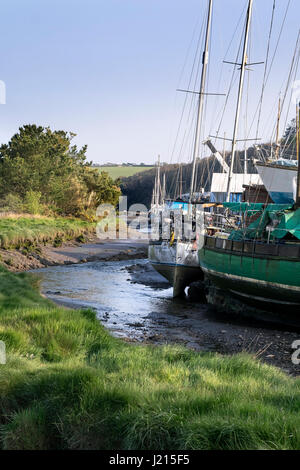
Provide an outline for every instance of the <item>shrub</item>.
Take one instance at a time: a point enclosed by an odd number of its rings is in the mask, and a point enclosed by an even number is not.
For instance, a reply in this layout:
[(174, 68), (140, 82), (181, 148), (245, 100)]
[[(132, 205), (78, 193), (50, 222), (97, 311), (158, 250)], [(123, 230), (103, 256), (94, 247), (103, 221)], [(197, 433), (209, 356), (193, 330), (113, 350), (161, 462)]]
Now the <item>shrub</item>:
[(34, 215), (43, 213), (42, 212), (42, 206), (40, 203), (41, 196), (42, 196), (40, 192), (31, 190), (30, 190), (25, 193), (24, 207), (25, 211), (29, 213)]
[(3, 197), (0, 201), (0, 211), (5, 212), (15, 212), (17, 213), (22, 212), (23, 207), (23, 203), (21, 199), (17, 194), (9, 193)]

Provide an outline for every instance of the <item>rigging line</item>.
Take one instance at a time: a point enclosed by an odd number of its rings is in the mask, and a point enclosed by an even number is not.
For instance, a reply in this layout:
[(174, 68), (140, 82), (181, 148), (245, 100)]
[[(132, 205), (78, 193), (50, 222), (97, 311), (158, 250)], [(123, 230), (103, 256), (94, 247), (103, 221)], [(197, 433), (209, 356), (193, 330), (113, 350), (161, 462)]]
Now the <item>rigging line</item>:
[[(202, 42), (203, 38), (199, 37), (199, 40), (192, 71), (189, 83), (189, 88), (192, 82), (194, 72), (195, 74), (194, 81), (192, 89), (196, 89), (196, 85), (199, 80), (199, 74), (200, 68), (202, 61), (202, 57), (200, 53), (199, 54), (200, 44)], [(191, 112), (195, 104), (196, 97), (193, 95), (191, 100), (187, 118), (187, 126), (191, 119)], [(185, 139), (187, 135), (185, 130), (181, 146), (178, 157), (178, 159), (181, 158), (183, 147), (185, 144)], [(201, 33), (201, 37), (204, 33), (204, 27), (203, 29), (203, 33)], [(192, 115), (192, 123), (194, 119)], [(186, 98), (188, 96), (187, 92), (186, 94)], [(196, 60), (197, 62), (197, 67), (196, 64)], [(196, 65), (196, 69), (195, 71), (195, 67)]]
[(273, 1), (273, 6), (271, 20), (269, 33), (267, 49), (265, 66), (264, 68), (264, 72), (262, 88), (259, 106), (258, 123), (257, 122), (256, 138), (258, 138), (260, 122), (262, 109), (263, 100), (266, 83), (265, 84), (266, 80), (267, 71), (269, 60), (269, 56), (271, 40), (273, 28), (274, 19), (276, 4), (276, 0)]
[[(218, 137), (220, 130), (224, 117), (227, 106), (229, 99), (230, 96), (231, 98), (231, 91), (232, 91), (235, 80), (235, 73), (237, 69), (238, 66), (236, 64), (233, 69), (233, 70), (230, 83), (229, 86), (228, 93), (226, 97), (224, 105), (219, 124), (216, 135)], [(237, 63), (238, 62), (238, 58), (240, 54), (242, 46), (243, 39), (243, 35), (241, 35), (240, 43), (239, 46), (235, 62)]]
[[(272, 139), (275, 135), (275, 128), (276, 126), (273, 121), (273, 117), (276, 112), (276, 110), (278, 107), (278, 99), (281, 95), (282, 93), (281, 91), (285, 82), (285, 80), (284, 80), (281, 87), (280, 86), (280, 91), (277, 99), (277, 95), (273, 103), (269, 113), (266, 119), (265, 118), (265, 123), (262, 131), (262, 135), (269, 135)], [(272, 127), (272, 129), (269, 128)]]
[[(289, 142), (289, 137), (290, 139), (292, 128), (290, 131), (287, 139), (284, 146), (281, 151), (281, 155), (282, 155), (288, 151), (286, 150), (289, 150), (293, 144), (293, 141)], [(285, 121), (285, 130), (287, 127), (287, 122), (290, 109), (291, 105), (292, 97), (292, 92), (290, 96), (288, 108)], [(297, 64), (297, 68), (295, 71), (295, 76), (297, 73), (299, 64), (299, 60), (300, 56), (298, 54)], [(292, 157), (294, 156), (291, 152), (290, 156)]]
[[(187, 124), (184, 133), (181, 145), (179, 152), (178, 159), (179, 159), (181, 158), (183, 154), (183, 150), (188, 144), (192, 131), (193, 125), (195, 122), (195, 120), (193, 116), (192, 118), (191, 123), (189, 126), (187, 122)], [(194, 105), (190, 108), (195, 108), (195, 103), (192, 104)], [(192, 114), (191, 112), (190, 114)]]
[(226, 51), (224, 56), (224, 60), (225, 60), (228, 53), (232, 44), (238, 29), (241, 23), (245, 13), (247, 6), (247, 2), (246, 2), (238, 21), (234, 32), (231, 39), (228, 47)]
[[(268, 82), (273, 65), (276, 55), (279, 45), (282, 34), (286, 20), (291, 0), (288, 0), (288, 3), (286, 8), (285, 13), (281, 26), (279, 34), (274, 52), (272, 58), (269, 69), (267, 73), (267, 75), (265, 85), (266, 86)], [(254, 124), (259, 107), (259, 102), (258, 105), (252, 121), (251, 125), (249, 129), (249, 133), (251, 132)]]
[[(194, 27), (194, 28), (190, 42), (189, 42), (186, 54), (181, 71), (179, 75), (178, 84), (177, 88), (179, 88), (182, 79), (185, 71), (192, 47), (193, 42), (194, 42), (200, 21), (200, 14), (199, 16)], [(171, 128), (170, 132), (168, 148), (168, 155), (170, 155), (170, 151), (172, 134), (172, 130)], [(176, 99), (175, 97), (174, 103), (174, 112), (175, 110), (176, 103)], [(176, 97), (177, 95), (174, 96)]]
[[(212, 55), (211, 50), (212, 52), (212, 38), (214, 38), (216, 34), (215, 35), (215, 30), (214, 26), (215, 22), (215, 12), (213, 9), (212, 13), (211, 32), (211, 40), (209, 46), (209, 57), (213, 56)], [(208, 63), (207, 72), (207, 83), (210, 83), (210, 79), (212, 66), (212, 62), (211, 59)], [(218, 96), (215, 96), (213, 100), (210, 103), (210, 108), (212, 116), (213, 116), (212, 109), (213, 107), (212, 102), (216, 103)], [(203, 131), (203, 135), (201, 139), (201, 141), (205, 140), (203, 138), (206, 133), (206, 126), (207, 128), (206, 122), (208, 119), (208, 117), (205, 121), (205, 125)], [(216, 90), (218, 94), (220, 90), (220, 76), (218, 86)], [(203, 155), (203, 144), (201, 148), (202, 150), (202, 157)], [(207, 116), (207, 112), (202, 113), (206, 116)], [(206, 100), (205, 106), (207, 109), (207, 102)], [(217, 29), (217, 30), (219, 34), (219, 29)]]
[[(280, 92), (279, 97), (282, 93), (282, 89), (284, 86), (287, 80), (288, 82), (290, 73), (291, 73), (292, 64), (291, 62), (291, 67), (289, 73), (288, 78), (282, 81), (283, 82), (280, 88)], [(277, 102), (272, 106), (272, 109), (270, 115), (268, 119), (268, 123), (271, 119), (271, 117), (274, 113), (275, 104), (276, 104), (277, 107)], [(294, 51), (293, 57), (293, 61), (294, 61), (294, 57), (296, 53), (297, 45), (297, 43), (299, 39), (300, 30), (299, 30), (295, 48)], [(273, 124), (273, 129), (271, 133), (272, 138), (275, 136), (276, 124)], [(296, 65), (295, 72), (295, 76), (296, 78), (298, 65)], [(264, 129), (264, 133), (266, 132), (267, 124), (266, 125)], [(296, 64), (297, 63), (298, 64), (299, 59), (297, 58)], [(300, 52), (299, 50), (298, 55)]]
[(283, 150), (284, 152), (287, 148), (288, 151), (290, 148), (292, 144), (293, 146), (293, 141), (290, 141), (290, 137), (292, 136), (293, 130), (292, 125), (289, 132), (290, 133), (288, 133), (286, 141), (290, 143), (288, 145), (286, 144)]
[[(300, 35), (300, 31), (299, 31), (297, 39), (293, 57), (290, 69), (286, 86), (284, 96), (282, 103), (282, 109), (285, 103), (288, 91), (292, 78), (293, 73), (296, 78), (299, 62), (300, 49), (299, 47)], [(292, 97), (292, 93), (291, 93), (289, 102), (287, 108), (286, 117), (284, 127), (286, 129), (288, 117), (290, 109), (291, 101)], [(285, 145), (282, 151), (283, 153), (285, 150)]]
[[(221, 130), (220, 129), (222, 124), (229, 100), (231, 96), (231, 92), (235, 81), (235, 73), (237, 69), (237, 65), (235, 65), (232, 72), (231, 79), (229, 85), (228, 92), (226, 96), (224, 104), (222, 108), (218, 114), (220, 115), (221, 114), (220, 120), (216, 133), (217, 138)], [(237, 31), (242, 21), (243, 16), (245, 11), (247, 7), (247, 3), (245, 3), (244, 9), (243, 9), (238, 21), (237, 25), (233, 34), (229, 45), (225, 54), (224, 59), (225, 59), (230, 48)], [(242, 44), (242, 37), (241, 35), (240, 43), (237, 54), (235, 62), (237, 63), (238, 62), (238, 58), (241, 50)], [(219, 117), (217, 115), (216, 121), (218, 121)], [(223, 63), (222, 66), (223, 68)]]
[[(179, 76), (178, 84), (178, 88), (179, 88), (181, 81), (183, 77), (186, 66), (187, 66), (188, 58), (189, 57), (196, 33), (200, 20), (200, 15), (199, 17), (194, 28), (192, 35), (192, 37), (188, 46), (188, 48), (182, 69)], [(202, 31), (202, 28), (201, 29)]]
[[(235, 80), (235, 74), (237, 67), (236, 64), (233, 69), (225, 102), (222, 108), (218, 114), (221, 114), (219, 125), (218, 124), (217, 136), (219, 135), (221, 126), (223, 122), (224, 117), (227, 106)], [(228, 47), (226, 52), (223, 59), (225, 59), (229, 51), (235, 37), (237, 31), (242, 21), (247, 5), (246, 3), (244, 7), (240, 16)], [(204, 174), (201, 181), (202, 186), (206, 185), (208, 181), (210, 173), (211, 173), (210, 168), (210, 163), (209, 161), (210, 157), (208, 157), (206, 162), (207, 170), (207, 178), (204, 184)], [(237, 52), (236, 61), (237, 63), (240, 52), (242, 44), (242, 38), (241, 36), (240, 44)], [(212, 164), (212, 171), (214, 171), (217, 162), (214, 160)], [(218, 115), (216, 119), (218, 121)], [(222, 67), (223, 69), (223, 62)], [(221, 80), (221, 73), (220, 78)]]
[(285, 13), (278, 38), (274, 52), (270, 66), (267, 77), (267, 82), (270, 75), (271, 70), (276, 56), (279, 45), (283, 30), (286, 20), (288, 12), (290, 5), (291, 0), (288, 0), (288, 2)]
[[(181, 146), (179, 150), (178, 160), (181, 159), (183, 152), (183, 148), (187, 146), (190, 139), (190, 136), (193, 130), (195, 122), (195, 113), (192, 113), (190, 109), (195, 108), (195, 96), (193, 96), (191, 102), (190, 107), (189, 118), (185, 128), (182, 140)], [(173, 174), (173, 178), (172, 187), (176, 181), (176, 178)], [(189, 123), (190, 119), (192, 118), (190, 126)]]
[[(203, 33), (204, 30), (205, 18), (203, 18), (202, 26), (199, 34), (195, 53), (193, 61), (192, 68), (189, 79), (188, 86), (188, 90), (190, 87), (191, 83), (194, 72), (194, 71), (199, 53), (200, 46)], [(171, 164), (174, 155), (177, 144), (184, 115), (188, 98), (188, 94), (186, 94), (181, 114), (177, 131), (172, 151), (171, 153), (170, 162)]]
[[(220, 110), (220, 97), (216, 95), (214, 99), (213, 104), (210, 109), (211, 109), (211, 119), (208, 131), (205, 131), (205, 135), (203, 136), (204, 138), (213, 133), (213, 127), (215, 123), (216, 119), (215, 115), (216, 116), (219, 114)], [(221, 81), (223, 77), (223, 73), (224, 67), (225, 65), (223, 61), (222, 61), (220, 69), (219, 76), (217, 84), (217, 88), (216, 92), (220, 94), (221, 88)], [(222, 31), (218, 28), (217, 28), (219, 43), (219, 48), (223, 48), (220, 31)], [(242, 15), (241, 16), (238, 24), (239, 25)], [(212, 34), (212, 38), (216, 36)], [(223, 105), (223, 99), (221, 105), (222, 107)], [(227, 49), (226, 55), (227, 53), (229, 49)], [(238, 25), (236, 29), (237, 30)]]
[[(187, 145), (189, 137), (192, 127), (189, 127), (189, 123), (191, 123), (190, 126), (192, 126), (194, 122), (194, 113), (192, 113), (192, 111), (195, 107), (196, 98), (195, 95), (192, 95), (188, 111), (187, 121), (185, 130), (183, 136), (182, 141), (178, 155), (177, 160), (180, 161), (182, 157), (184, 147)], [(196, 73), (194, 87), (196, 86), (196, 83), (198, 79), (199, 73), (199, 63), (200, 59), (199, 57)]]
[[(292, 78), (292, 73), (294, 73), (294, 82), (297, 75), (298, 68), (299, 64), (300, 52), (300, 30), (299, 30), (295, 49), (295, 53), (293, 59), (293, 63), (292, 68), (293, 66), (293, 72), (291, 69), (291, 73), (289, 77), (289, 81), (286, 88), (284, 97), (283, 102), (283, 106), (285, 102), (285, 101)], [(290, 109), (291, 102), (292, 98), (292, 91), (291, 93), (289, 103), (286, 116), (285, 123), (285, 129), (287, 125), (288, 116)]]
[[(192, 95), (188, 112), (185, 131), (184, 132), (178, 156), (178, 160), (181, 158), (183, 149), (184, 146), (187, 145), (188, 135), (189, 137), (193, 124), (194, 126), (195, 116), (194, 109), (195, 107), (196, 99), (195, 95)], [(197, 77), (196, 76), (195, 81), (196, 82), (197, 81)]]
[(295, 68), (297, 71), (297, 65), (299, 53), (299, 44), (300, 36), (300, 32), (299, 30), (297, 39), (293, 57), (287, 82), (286, 86), (282, 103), (282, 105), (284, 105), (290, 85), (292, 77), (292, 73), (293, 75)]

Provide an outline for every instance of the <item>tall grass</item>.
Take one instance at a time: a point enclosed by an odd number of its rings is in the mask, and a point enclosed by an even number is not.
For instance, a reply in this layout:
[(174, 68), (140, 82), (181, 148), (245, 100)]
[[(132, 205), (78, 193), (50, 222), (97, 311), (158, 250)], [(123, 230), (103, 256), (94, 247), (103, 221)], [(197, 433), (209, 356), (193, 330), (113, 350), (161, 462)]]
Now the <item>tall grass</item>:
[(0, 268), (0, 338), (6, 342), (8, 356), (6, 365), (0, 365), (0, 440), (2, 449), (217, 449), (300, 449), (300, 381), (289, 377), (276, 368), (265, 365), (247, 355), (226, 357), (216, 354), (197, 353), (181, 347), (159, 347), (130, 345), (112, 337), (97, 320), (92, 310), (70, 310), (58, 307), (39, 295), (27, 274), (15, 275)]
[(95, 226), (93, 223), (78, 219), (64, 218), (60, 217), (56, 218), (42, 217), (32, 217), (10, 217), (0, 218), (0, 248), (17, 248), (23, 245), (27, 242), (32, 243), (48, 243), (58, 239), (62, 240), (75, 238), (84, 233), (90, 233), (95, 231)]

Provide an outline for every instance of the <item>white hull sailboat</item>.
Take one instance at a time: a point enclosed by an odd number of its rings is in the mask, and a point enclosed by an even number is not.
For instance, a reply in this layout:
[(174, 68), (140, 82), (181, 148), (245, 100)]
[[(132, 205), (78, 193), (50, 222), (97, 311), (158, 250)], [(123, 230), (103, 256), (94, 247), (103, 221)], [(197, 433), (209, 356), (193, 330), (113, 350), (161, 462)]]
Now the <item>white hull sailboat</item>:
[[(192, 282), (202, 278), (202, 271), (199, 265), (197, 251), (196, 234), (194, 233), (195, 239), (182, 240), (173, 238), (168, 240), (161, 240), (157, 242), (150, 242), (149, 249), (149, 260), (153, 267), (171, 282), (173, 286), (173, 295), (177, 296), (184, 293), (184, 289)], [(197, 112), (195, 138), (193, 148), (193, 155), (192, 172), (188, 208), (188, 213), (191, 221), (195, 212), (195, 206), (193, 202), (195, 194), (196, 162), (199, 154), (200, 142), (200, 134), (203, 116), (206, 81), (208, 62), (213, 0), (208, 0), (208, 10), (206, 27), (205, 46), (203, 56), (200, 91), (195, 93), (198, 94)], [(181, 218), (182, 211), (180, 208), (179, 213)]]
[(153, 267), (173, 285), (173, 297), (181, 296), (184, 292), (185, 288), (191, 283), (203, 279), (203, 274), (200, 268), (198, 258), (198, 249), (197, 244), (183, 242), (176, 240), (173, 244), (168, 241), (158, 242), (150, 242), (148, 256)]

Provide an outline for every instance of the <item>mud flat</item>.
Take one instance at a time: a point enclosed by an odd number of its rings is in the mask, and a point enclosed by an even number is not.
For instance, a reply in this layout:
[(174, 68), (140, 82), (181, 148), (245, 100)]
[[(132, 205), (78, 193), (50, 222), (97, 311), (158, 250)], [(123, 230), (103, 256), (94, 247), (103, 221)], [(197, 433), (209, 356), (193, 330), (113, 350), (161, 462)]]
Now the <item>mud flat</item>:
[[(87, 306), (95, 308), (98, 318), (112, 334), (129, 342), (151, 344), (182, 344), (191, 349), (198, 351), (216, 352), (226, 356), (246, 351), (269, 364), (275, 365), (291, 375), (300, 375), (300, 365), (293, 364), (292, 356), (295, 351), (292, 346), (295, 340), (300, 340), (300, 330), (280, 325), (275, 325), (233, 313), (220, 312), (208, 304), (193, 302), (188, 299), (173, 299), (171, 286), (151, 266), (146, 259), (123, 261), (102, 261), (96, 261), (92, 263), (41, 269), (43, 293), (56, 302), (73, 308)], [(112, 249), (106, 245), (107, 250)]]
[(117, 261), (129, 259), (139, 259), (147, 257), (147, 242), (136, 240), (100, 240), (96, 238), (89, 238), (86, 243), (80, 243), (75, 241), (63, 243), (60, 247), (37, 245), (32, 252), (24, 254), (21, 250), (14, 249), (10, 250), (0, 249), (0, 258), (5, 267), (11, 271), (16, 272), (24, 271), (52, 266), (67, 265), (98, 261), (104, 261), (113, 260)]

